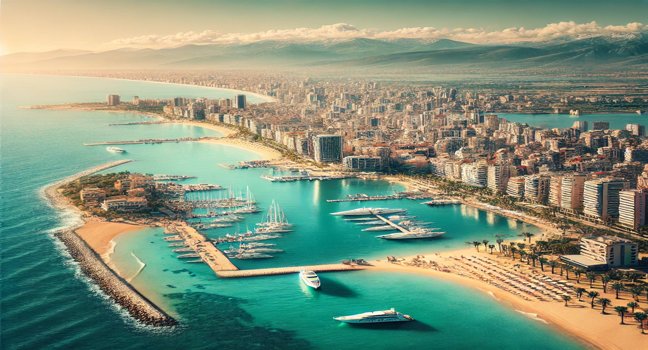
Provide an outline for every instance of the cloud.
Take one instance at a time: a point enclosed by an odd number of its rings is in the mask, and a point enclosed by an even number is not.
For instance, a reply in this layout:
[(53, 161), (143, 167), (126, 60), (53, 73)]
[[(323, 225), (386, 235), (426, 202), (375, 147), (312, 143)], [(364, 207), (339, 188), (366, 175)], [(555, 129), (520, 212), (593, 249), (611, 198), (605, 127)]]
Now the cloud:
[(626, 36), (648, 31), (648, 25), (636, 22), (628, 23), (624, 25), (615, 25), (601, 26), (594, 21), (587, 23), (576, 23), (572, 21), (546, 24), (548, 25), (538, 28), (512, 27), (490, 32), (480, 28), (451, 28), (417, 27), (404, 28), (388, 31), (380, 31), (369, 29), (362, 29), (348, 23), (340, 23), (322, 26), (318, 28), (309, 28), (305, 27), (290, 29), (280, 29), (249, 33), (222, 33), (211, 30), (181, 32), (169, 35), (147, 35), (116, 39), (103, 45), (107, 48), (129, 47), (150, 48), (160, 48), (175, 47), (190, 44), (242, 44), (270, 40), (277, 41), (300, 42), (341, 40), (359, 38), (366, 38), (392, 40), (404, 38), (426, 40), (449, 39), (477, 43), (511, 43), (529, 41), (535, 42), (566, 38), (576, 39), (602, 35), (607, 36)]

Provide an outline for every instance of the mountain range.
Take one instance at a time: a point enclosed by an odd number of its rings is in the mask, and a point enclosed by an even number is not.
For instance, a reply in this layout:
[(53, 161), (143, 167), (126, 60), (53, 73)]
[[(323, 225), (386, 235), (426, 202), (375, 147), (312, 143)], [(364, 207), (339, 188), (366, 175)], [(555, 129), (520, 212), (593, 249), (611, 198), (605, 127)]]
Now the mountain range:
[(232, 69), (324, 69), (331, 70), (355, 68), (369, 70), (377, 69), (384, 70), (444, 68), (442, 69), (487, 68), (493, 70), (553, 68), (582, 70), (600, 69), (605, 71), (642, 70), (648, 66), (648, 34), (644, 33), (630, 37), (595, 37), (577, 40), (565, 40), (539, 43), (501, 44), (484, 45), (448, 40), (425, 41), (414, 39), (383, 40), (362, 38), (346, 40), (307, 42), (265, 41), (243, 44), (225, 44), (191, 45), (159, 49), (142, 49), (126, 48), (97, 52), (70, 50), (61, 50), (38, 53), (17, 53), (0, 56), (0, 65), (6, 69)]

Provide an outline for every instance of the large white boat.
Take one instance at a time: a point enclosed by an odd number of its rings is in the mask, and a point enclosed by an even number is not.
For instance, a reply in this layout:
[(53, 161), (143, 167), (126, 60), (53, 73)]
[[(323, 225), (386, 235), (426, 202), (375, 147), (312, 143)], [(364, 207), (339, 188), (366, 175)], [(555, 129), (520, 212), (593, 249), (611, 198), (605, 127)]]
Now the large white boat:
[(109, 152), (116, 153), (123, 153), (127, 152), (123, 149), (118, 147), (116, 147), (110, 146), (112, 147), (108, 147), (105, 149)]
[(313, 271), (302, 270), (299, 274), (300, 279), (305, 285), (314, 289), (319, 289), (321, 285), (321, 282), (317, 274)]
[(356, 209), (332, 213), (331, 215), (342, 216), (357, 216), (378, 215), (382, 215), (402, 213), (406, 212), (406, 209), (394, 208), (358, 208)]
[(445, 234), (446, 232), (437, 231), (433, 231), (425, 229), (416, 229), (407, 233), (401, 232), (391, 234), (376, 236), (379, 238), (390, 240), (398, 240), (417, 239), (436, 238), (441, 236)]
[(381, 311), (367, 312), (353, 315), (345, 316), (334, 317), (334, 319), (345, 323), (358, 324), (386, 323), (397, 322), (404, 322), (413, 321), (413, 317), (401, 313), (392, 308), (392, 309)]
[(398, 230), (390, 225), (383, 225), (381, 226), (375, 226), (363, 229), (362, 231), (372, 232), (373, 231), (393, 231)]

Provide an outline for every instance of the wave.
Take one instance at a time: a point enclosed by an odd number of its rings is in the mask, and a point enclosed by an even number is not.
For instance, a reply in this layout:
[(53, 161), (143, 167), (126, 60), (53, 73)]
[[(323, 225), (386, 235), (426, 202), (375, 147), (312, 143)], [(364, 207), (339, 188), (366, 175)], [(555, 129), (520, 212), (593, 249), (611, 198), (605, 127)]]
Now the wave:
[(531, 319), (541, 322), (545, 324), (549, 324), (547, 321), (539, 317), (538, 314), (534, 313), (529, 313), (521, 311), (516, 309), (515, 311)]

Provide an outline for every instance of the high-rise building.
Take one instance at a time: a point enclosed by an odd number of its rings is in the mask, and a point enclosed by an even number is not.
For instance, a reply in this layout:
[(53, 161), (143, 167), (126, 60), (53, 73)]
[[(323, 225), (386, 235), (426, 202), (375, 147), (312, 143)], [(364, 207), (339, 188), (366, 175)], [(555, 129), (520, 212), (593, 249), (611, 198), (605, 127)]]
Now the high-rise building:
[(314, 158), (316, 162), (323, 163), (338, 163), (342, 161), (342, 155), (343, 141), (342, 136), (338, 135), (319, 135), (314, 137), (313, 143), (314, 153)]
[(546, 203), (548, 198), (550, 183), (550, 178), (545, 175), (527, 175), (529, 176), (524, 176), (525, 180), (524, 193), (524, 197), (526, 201), (537, 203)]
[(587, 176), (583, 174), (574, 174), (572, 175), (567, 175), (562, 177), (561, 182), (561, 186), (560, 207), (572, 211), (581, 212), (583, 205), (583, 200), (584, 184)]
[(555, 207), (559, 207), (561, 202), (562, 192), (562, 175), (553, 175), (550, 179), (549, 197), (548, 204)]
[(582, 132), (584, 132), (588, 130), (588, 122), (586, 121), (575, 121), (572, 126), (573, 129), (576, 129)]
[(584, 187), (584, 214), (592, 218), (601, 220), (607, 222), (619, 216), (619, 195), (620, 191), (626, 188), (627, 184), (623, 179), (604, 178), (586, 181)]
[(462, 164), (461, 169), (461, 173), (462, 181), (467, 184), (472, 186), (483, 187), (487, 186), (487, 167), (486, 163), (482, 162), (477, 162), (475, 163), (470, 163)]
[(648, 215), (647, 205), (648, 197), (648, 190), (641, 190), (632, 189), (628, 190), (624, 190), (620, 192), (619, 217), (619, 224), (630, 228), (636, 231), (639, 227), (647, 225)]
[(240, 109), (245, 109), (246, 107), (246, 95), (240, 94), (235, 96), (235, 108)]
[(511, 177), (508, 182), (507, 187), (507, 194), (510, 196), (520, 199), (524, 197), (525, 185), (525, 179), (522, 175), (517, 177)]
[(487, 186), (495, 193), (506, 193), (508, 181), (511, 175), (511, 166), (503, 164), (497, 164), (488, 166), (487, 177)]
[(112, 106), (116, 106), (120, 104), (120, 97), (119, 95), (111, 94), (107, 96), (107, 105)]

